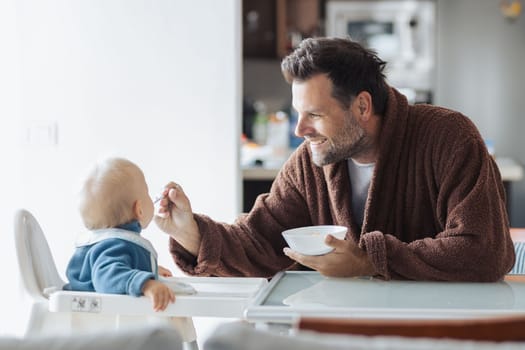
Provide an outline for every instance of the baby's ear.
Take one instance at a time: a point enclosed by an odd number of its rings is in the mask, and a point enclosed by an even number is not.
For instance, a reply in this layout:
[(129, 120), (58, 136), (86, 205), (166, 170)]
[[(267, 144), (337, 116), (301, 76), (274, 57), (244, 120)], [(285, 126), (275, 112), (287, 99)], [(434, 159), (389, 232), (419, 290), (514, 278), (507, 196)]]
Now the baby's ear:
[(136, 200), (133, 204), (133, 213), (134, 217), (138, 220), (142, 219), (143, 213), (142, 207), (142, 203), (140, 200)]

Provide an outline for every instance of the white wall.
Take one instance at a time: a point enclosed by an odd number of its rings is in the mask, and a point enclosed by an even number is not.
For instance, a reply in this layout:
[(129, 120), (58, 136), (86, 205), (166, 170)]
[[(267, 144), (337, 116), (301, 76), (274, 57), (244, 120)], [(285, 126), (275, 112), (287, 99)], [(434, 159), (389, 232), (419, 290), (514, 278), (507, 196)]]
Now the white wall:
[[(499, 9), (500, 2), (489, 0), (463, 0), (459, 1), (437, 0), (438, 21), (438, 43), (436, 104), (446, 106), (460, 111), (470, 117), (478, 127), (483, 136), (494, 141), (497, 155), (511, 157), (525, 165), (525, 101), (524, 94), (525, 70), (523, 66), (525, 59), (525, 12), (515, 22), (504, 18)], [(525, 181), (512, 183), (511, 204), (512, 226), (525, 227)]]
[[(126, 157), (142, 166), (153, 194), (169, 180), (179, 181), (191, 199), (194, 211), (205, 213), (218, 220), (231, 222), (240, 210), (240, 174), (238, 158), (241, 114), (241, 93), (240, 0), (78, 0), (3, 0), (0, 6), (0, 97), (2, 168), (0, 219), (4, 228), (2, 242), (2, 274), (4, 282), (2, 287), (0, 331), (7, 334), (16, 327), (5, 315), (16, 313), (17, 306), (10, 303), (18, 282), (12, 237), (12, 216), (16, 208), (25, 207), (32, 211), (43, 226), (59, 269), (62, 274), (72, 252), (75, 233), (83, 230), (75, 205), (79, 179), (98, 157), (111, 154)], [(144, 233), (159, 250), (161, 265), (175, 269), (167, 250), (167, 237), (152, 224)], [(57, 143), (47, 139), (45, 133), (49, 126), (57, 128)], [(27, 130), (37, 133), (35, 141), (27, 141)]]

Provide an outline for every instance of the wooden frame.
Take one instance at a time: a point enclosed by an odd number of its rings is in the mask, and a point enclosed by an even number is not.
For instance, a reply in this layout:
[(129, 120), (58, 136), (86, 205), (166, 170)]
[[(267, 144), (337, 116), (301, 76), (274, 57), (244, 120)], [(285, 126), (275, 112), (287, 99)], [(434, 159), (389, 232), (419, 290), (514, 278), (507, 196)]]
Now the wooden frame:
[(300, 319), (297, 327), (301, 330), (308, 330), (329, 333), (349, 334), (371, 336), (398, 336), (414, 338), (445, 338), (481, 341), (525, 341), (525, 316), (517, 317), (493, 317), (489, 318), (460, 320), (461, 319), (445, 320), (391, 320), (369, 319), (356, 319), (352, 320), (342, 319), (304, 318)]

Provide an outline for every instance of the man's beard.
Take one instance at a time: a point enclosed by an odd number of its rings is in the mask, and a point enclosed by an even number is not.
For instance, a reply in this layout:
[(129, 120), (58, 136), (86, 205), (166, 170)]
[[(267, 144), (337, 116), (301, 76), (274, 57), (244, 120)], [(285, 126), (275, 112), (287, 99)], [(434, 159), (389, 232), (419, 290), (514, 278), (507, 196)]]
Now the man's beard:
[(346, 118), (342, 131), (326, 141), (329, 145), (329, 149), (323, 153), (312, 152), (312, 159), (315, 164), (320, 167), (346, 159), (354, 157), (364, 153), (372, 147), (372, 141), (366, 131), (357, 122), (354, 116), (350, 112)]

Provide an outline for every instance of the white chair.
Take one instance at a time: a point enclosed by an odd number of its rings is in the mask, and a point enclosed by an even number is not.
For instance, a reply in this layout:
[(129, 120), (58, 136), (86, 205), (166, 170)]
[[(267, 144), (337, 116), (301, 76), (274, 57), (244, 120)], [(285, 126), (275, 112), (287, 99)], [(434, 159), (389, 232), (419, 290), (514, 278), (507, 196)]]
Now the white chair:
[(97, 332), (96, 337), (91, 334), (64, 334), (58, 335), (54, 334), (23, 337), (6, 336), (0, 337), (0, 350), (107, 350), (119, 350), (123, 349), (130, 350), (182, 350), (183, 346), (180, 335), (168, 327), (155, 327), (143, 327), (129, 328), (121, 330), (108, 329), (104, 331)]
[[(19, 269), (23, 287), (32, 301), (31, 313), (25, 335), (73, 334), (82, 331), (89, 331), (106, 330), (112, 328), (122, 329), (126, 326), (153, 324), (168, 324), (176, 328), (183, 338), (185, 348), (190, 349), (197, 348), (196, 335), (192, 320), (188, 317), (172, 317), (181, 315), (169, 312), (170, 308), (163, 312), (155, 312), (152, 307), (150, 298), (144, 297), (135, 297), (124, 295), (116, 295), (88, 292), (81, 292), (61, 291), (65, 283), (58, 273), (54, 260), (43, 232), (39, 224), (32, 214), (23, 208), (15, 213), (15, 238)], [(50, 298), (60, 293), (64, 293), (71, 298), (67, 299), (69, 303), (61, 312), (52, 312), (50, 306)]]
[(511, 228), (510, 232), (512, 240), (513, 240), (516, 258), (515, 263), (512, 269), (508, 274), (517, 275), (521, 275), (525, 274), (525, 228)]

